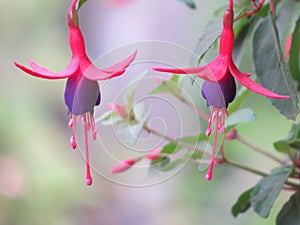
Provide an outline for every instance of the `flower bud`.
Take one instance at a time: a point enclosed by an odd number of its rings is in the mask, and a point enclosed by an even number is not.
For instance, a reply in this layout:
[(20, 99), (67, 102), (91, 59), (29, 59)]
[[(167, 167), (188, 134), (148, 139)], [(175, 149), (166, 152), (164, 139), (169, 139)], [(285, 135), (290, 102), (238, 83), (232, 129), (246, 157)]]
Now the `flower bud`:
[(126, 160), (120, 161), (114, 165), (113, 166), (109, 171), (109, 173), (113, 174), (118, 173), (119, 173), (123, 172), (127, 170), (136, 163), (137, 160), (135, 159), (130, 159)]
[(148, 159), (153, 161), (158, 159), (159, 157), (160, 152), (163, 150), (163, 146), (160, 146), (150, 152), (147, 156), (147, 160)]

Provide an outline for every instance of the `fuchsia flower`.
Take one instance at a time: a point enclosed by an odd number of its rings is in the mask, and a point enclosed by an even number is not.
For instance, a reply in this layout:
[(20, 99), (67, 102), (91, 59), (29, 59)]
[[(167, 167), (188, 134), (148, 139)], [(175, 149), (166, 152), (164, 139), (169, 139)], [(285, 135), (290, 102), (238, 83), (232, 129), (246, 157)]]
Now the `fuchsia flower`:
[(100, 89), (97, 80), (105, 80), (122, 75), (134, 59), (137, 53), (135, 52), (127, 58), (120, 62), (112, 66), (102, 70), (95, 67), (89, 59), (86, 53), (84, 39), (78, 24), (78, 7), (77, 9), (78, 0), (73, 0), (68, 10), (69, 43), (72, 53), (72, 58), (70, 63), (64, 72), (59, 73), (55, 73), (37, 65), (33, 62), (29, 61), (31, 68), (15, 63), (16, 66), (25, 72), (36, 77), (48, 79), (61, 79), (68, 78), (64, 96), (70, 118), (69, 127), (73, 127), (73, 134), (70, 141), (73, 149), (76, 149), (76, 123), (77, 117), (79, 115), (84, 125), (85, 146), (86, 154), (86, 185), (92, 185), (92, 179), (90, 173), (88, 142), (88, 131), (92, 129), (92, 137), (95, 141), (97, 133), (97, 130), (94, 119), (94, 107), (100, 104), (101, 98)]
[(200, 78), (205, 80), (202, 87), (202, 95), (206, 101), (206, 106), (212, 106), (212, 112), (208, 122), (208, 127), (206, 131), (206, 135), (209, 136), (212, 131), (213, 124), (215, 128), (214, 145), (213, 143), (212, 157), (209, 170), (206, 176), (206, 180), (212, 180), (212, 175), (213, 167), (215, 163), (214, 159), (216, 155), (218, 132), (225, 133), (225, 120), (227, 116), (227, 105), (234, 100), (236, 93), (236, 88), (235, 79), (244, 86), (256, 93), (272, 98), (281, 99), (286, 99), (290, 97), (279, 95), (261, 86), (249, 78), (250, 74), (244, 73), (239, 70), (234, 63), (232, 58), (232, 54), (234, 46), (233, 15), (234, 17), (233, 8), (233, 1), (230, 1), (229, 7), (225, 10), (223, 21), (223, 28), (220, 39), (220, 47), (218, 56), (211, 62), (206, 65), (201, 67), (177, 69), (171, 68), (152, 68), (157, 71), (180, 74), (195, 74)]

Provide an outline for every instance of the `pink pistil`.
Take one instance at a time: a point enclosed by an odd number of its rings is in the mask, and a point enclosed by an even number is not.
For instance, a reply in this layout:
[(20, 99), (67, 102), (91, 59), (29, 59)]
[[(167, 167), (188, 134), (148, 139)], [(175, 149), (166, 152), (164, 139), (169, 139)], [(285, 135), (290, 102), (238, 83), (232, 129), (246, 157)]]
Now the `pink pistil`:
[(92, 183), (92, 178), (90, 174), (90, 169), (89, 154), (88, 137), (88, 132), (90, 128), (89, 122), (90, 124), (89, 117), (90, 119), (89, 114), (90, 113), (86, 113), (82, 116), (82, 120), (84, 124), (84, 133), (85, 141), (86, 159), (86, 183), (87, 185), (91, 185)]
[[(92, 179), (90, 171), (89, 153), (88, 138), (88, 134), (89, 130), (92, 130), (91, 135), (92, 139), (94, 140), (96, 139), (98, 130), (96, 126), (94, 116), (88, 112), (80, 116), (80, 120), (81, 120), (84, 126), (85, 147), (85, 151), (86, 157), (85, 156), (86, 163), (86, 182), (87, 186), (92, 184)], [(76, 125), (77, 115), (71, 114), (71, 118), (68, 124), (69, 127), (73, 129), (73, 134), (70, 139), (70, 143), (73, 149), (75, 149), (77, 144), (76, 143)]]
[(220, 108), (212, 107), (212, 111), (211, 116), (209, 119), (208, 127), (206, 131), (206, 135), (208, 136), (211, 134), (212, 130), (212, 125), (214, 124), (215, 129), (214, 134), (214, 138), (213, 147), (212, 151), (211, 160), (208, 172), (207, 171), (206, 178), (207, 180), (211, 180), (212, 179), (213, 169), (215, 164), (215, 160), (217, 148), (218, 138), (218, 132), (221, 132), (223, 135), (225, 132), (225, 120), (227, 116), (227, 112), (226, 108), (218, 109)]

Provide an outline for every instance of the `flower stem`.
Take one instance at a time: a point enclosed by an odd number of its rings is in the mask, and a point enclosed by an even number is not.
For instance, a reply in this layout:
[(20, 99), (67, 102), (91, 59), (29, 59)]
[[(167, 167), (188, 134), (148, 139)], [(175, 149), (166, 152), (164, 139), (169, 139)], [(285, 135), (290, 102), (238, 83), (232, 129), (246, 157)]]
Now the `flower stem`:
[(235, 17), (235, 21), (236, 21), (245, 17), (257, 14), (261, 9), (264, 4), (265, 0), (261, 0), (258, 4), (254, 1), (251, 1), (253, 6), (254, 6), (254, 9), (252, 11), (248, 11), (241, 15), (239, 15), (236, 19)]
[(229, 8), (232, 9), (233, 9), (233, 0), (229, 0)]
[(149, 126), (144, 125), (144, 130), (151, 134), (153, 134), (168, 141), (177, 145), (193, 151), (195, 151), (201, 154), (203, 154), (205, 153), (204, 150), (200, 149), (195, 146), (185, 142), (178, 140), (175, 139), (169, 136), (162, 134), (159, 132), (153, 129), (148, 127)]
[(270, 11), (273, 17), (275, 16), (275, 7), (274, 0), (270, 0)]
[[(201, 154), (202, 154), (206, 153), (202, 150), (198, 148), (193, 145), (177, 140), (173, 138), (160, 133), (160, 132), (157, 131), (148, 127), (149, 126), (144, 125), (144, 130), (149, 133), (152, 134), (153, 134), (166, 140), (177, 145), (185, 148), (191, 150), (198, 152)], [(222, 157), (220, 161), (223, 164), (227, 163), (229, 165), (233, 167), (238, 168), (245, 171), (258, 175), (265, 177), (269, 175), (269, 174), (254, 168), (249, 167), (244, 165), (239, 164), (228, 159), (225, 155), (225, 153), (223, 149), (222, 152)], [(299, 185), (289, 181), (286, 181), (285, 184), (291, 187), (299, 187)], [(160, 153), (160, 154), (162, 157), (164, 153)], [(216, 160), (216, 162), (219, 162), (219, 160)], [(197, 160), (194, 161), (198, 162)]]
[[(243, 165), (237, 163), (229, 160), (227, 159), (226, 158), (226, 163), (236, 168), (242, 169), (242, 170), (250, 172), (254, 174), (261, 175), (259, 176), (267, 177), (269, 174), (253, 168)], [(285, 184), (289, 186), (295, 187), (299, 187), (299, 185), (289, 181), (286, 181)]]
[(239, 141), (247, 146), (253, 150), (273, 160), (281, 164), (284, 164), (284, 162), (280, 159), (273, 155), (269, 153), (263, 149), (251, 143), (246, 139), (238, 134), (237, 133), (235, 139)]

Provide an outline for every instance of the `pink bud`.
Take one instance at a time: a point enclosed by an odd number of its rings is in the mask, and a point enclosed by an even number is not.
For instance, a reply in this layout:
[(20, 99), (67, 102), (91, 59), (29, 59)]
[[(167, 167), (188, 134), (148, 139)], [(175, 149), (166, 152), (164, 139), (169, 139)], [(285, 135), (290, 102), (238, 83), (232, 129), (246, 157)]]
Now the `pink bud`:
[(109, 171), (109, 173), (113, 174), (118, 173), (119, 173), (123, 172), (127, 170), (136, 163), (136, 159), (127, 159), (129, 160), (124, 160), (119, 162), (114, 165), (113, 166)]
[(156, 78), (156, 83), (159, 85), (163, 83), (165, 81), (161, 78)]
[(152, 160), (157, 160), (159, 157), (159, 155), (163, 148), (164, 147), (160, 146), (150, 152), (147, 156), (147, 159)]
[(109, 103), (108, 106), (110, 110), (110, 111), (114, 112), (118, 112), (121, 117), (126, 117), (127, 115), (127, 113), (125, 109), (122, 105), (119, 104)]
[(209, 126), (206, 131), (206, 136), (210, 136), (212, 132), (212, 130)]
[(234, 128), (233, 130), (232, 128), (225, 138), (225, 140), (232, 140), (236, 139), (237, 133), (236, 129)]
[(287, 61), (289, 60), (290, 56), (290, 51), (292, 43), (292, 34), (289, 34), (286, 41), (285, 46), (284, 52), (285, 58)]

